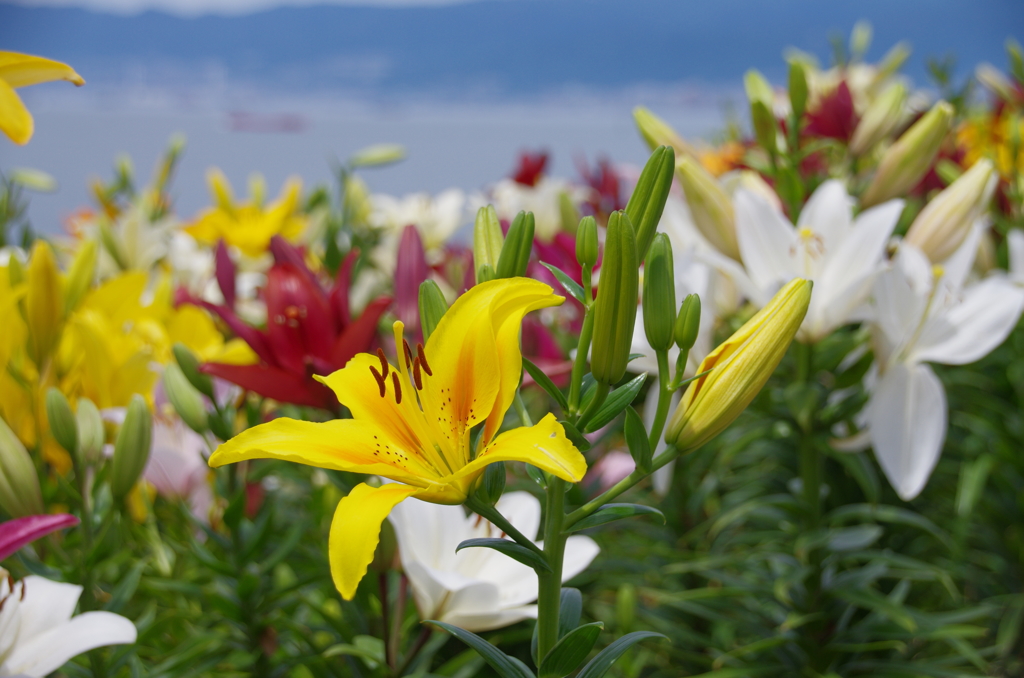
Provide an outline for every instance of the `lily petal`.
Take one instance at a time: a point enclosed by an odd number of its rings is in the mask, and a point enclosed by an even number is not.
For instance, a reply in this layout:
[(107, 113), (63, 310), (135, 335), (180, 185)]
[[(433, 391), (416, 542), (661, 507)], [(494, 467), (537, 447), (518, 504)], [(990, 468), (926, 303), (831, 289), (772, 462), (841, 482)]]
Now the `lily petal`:
[(347, 325), (335, 341), (331, 351), (331, 362), (338, 368), (342, 368), (358, 353), (370, 345), (373, 338), (376, 334), (379, 321), (392, 302), (391, 297), (380, 297), (370, 302), (364, 309), (359, 318)]
[(0, 561), (2, 561), (29, 543), (54, 531), (73, 526), (79, 524), (79, 519), (69, 514), (55, 514), (51, 515), (37, 515), (27, 516), (0, 523)]
[(0, 131), (4, 132), (15, 144), (24, 145), (31, 139), (34, 131), (34, 121), (29, 111), (11, 85), (0, 78)]
[(56, 80), (66, 80), (78, 86), (85, 85), (84, 79), (68, 65), (57, 61), (31, 55), (14, 52), (0, 52), (0, 80), (4, 81), (13, 89)]
[(337, 407), (334, 398), (329, 390), (317, 382), (276, 367), (258, 364), (244, 365), (221, 363), (206, 363), (201, 368), (203, 372), (218, 377), (257, 394), (283, 402), (327, 409)]
[(796, 229), (808, 228), (821, 238), (826, 252), (830, 251), (849, 234), (852, 225), (851, 220), (852, 199), (848, 194), (842, 182), (832, 179), (823, 183), (814, 191), (801, 212)]
[(761, 197), (745, 189), (739, 189), (734, 199), (735, 204), (737, 237), (743, 263), (754, 285), (762, 290), (766, 290), (769, 297), (783, 284), (803, 273), (796, 265), (793, 256), (798, 236), (796, 231), (782, 214)]
[(34, 638), (66, 623), (71, 619), (83, 588), (76, 585), (52, 581), (32, 574), (23, 580), (25, 595), (30, 599), (31, 605), (21, 606), (21, 619), (19, 638), (26, 639)]
[(19, 644), (5, 662), (4, 667), (15, 673), (33, 677), (46, 676), (59, 668), (72, 658), (89, 650), (110, 645), (135, 643), (138, 634), (133, 623), (124, 617), (108, 612), (88, 612), (77, 616), (68, 622)]
[(471, 477), (489, 464), (499, 461), (520, 461), (531, 464), (564, 480), (575, 483), (581, 481), (587, 470), (586, 459), (565, 436), (564, 430), (553, 414), (549, 413), (534, 426), (516, 428), (499, 435), (478, 457), (456, 473), (453, 478)]
[(329, 543), (329, 556), (331, 573), (336, 587), (344, 599), (351, 600), (372, 559), (379, 540), (381, 525), (394, 506), (419, 492), (419, 488), (398, 484), (388, 484), (378, 488), (361, 483), (339, 502), (330, 530)]

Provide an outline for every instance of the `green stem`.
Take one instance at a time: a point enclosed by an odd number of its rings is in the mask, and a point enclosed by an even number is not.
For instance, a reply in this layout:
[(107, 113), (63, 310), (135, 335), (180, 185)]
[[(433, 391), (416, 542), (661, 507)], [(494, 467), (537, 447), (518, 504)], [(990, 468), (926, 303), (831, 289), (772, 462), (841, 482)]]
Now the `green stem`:
[(649, 435), (649, 444), (652, 450), (655, 450), (662, 434), (667, 417), (672, 395), (671, 382), (671, 376), (667, 351), (656, 351), (659, 371), (659, 385), (657, 409), (655, 419)]
[(533, 423), (519, 390), (517, 390), (514, 399), (513, 404), (520, 419), (522, 427), (532, 427)]
[(565, 516), (564, 510), (565, 480), (552, 476), (547, 488), (545, 514), (543, 531), (544, 539), (544, 550), (551, 572), (538, 572), (538, 661), (542, 661), (558, 641), (562, 569), (566, 536), (562, 533)]
[(518, 530), (499, 512), (494, 507), (481, 503), (475, 496), (470, 498), (464, 503), (468, 508), (493, 524), (500, 529), (517, 543), (533, 551), (539, 555), (544, 556), (546, 552), (541, 549), (531, 540), (524, 535)]
[(579, 417), (575, 423), (579, 430), (583, 431), (590, 419), (596, 414), (607, 397), (610, 387), (606, 384), (598, 382), (596, 386), (595, 394), (587, 408)]
[[(804, 501), (806, 506), (809, 529), (813, 529), (819, 526), (821, 512), (820, 497), (822, 469), (822, 458), (813, 441), (813, 419), (801, 431), (799, 440), (800, 470)], [(796, 344), (798, 361), (798, 381), (809, 385), (813, 375), (813, 344), (800, 342)]]
[(654, 459), (650, 474), (637, 470), (597, 497), (593, 499), (574, 511), (568, 514), (563, 522), (563, 529), (567, 529), (580, 520), (590, 515), (667, 464), (678, 456), (679, 452), (675, 447), (669, 446), (664, 452)]
[(568, 396), (569, 409), (568, 416), (577, 415), (582, 381), (588, 361), (588, 356), (593, 333), (594, 319), (593, 307), (589, 305), (586, 309), (584, 319), (571, 376), (569, 398)]

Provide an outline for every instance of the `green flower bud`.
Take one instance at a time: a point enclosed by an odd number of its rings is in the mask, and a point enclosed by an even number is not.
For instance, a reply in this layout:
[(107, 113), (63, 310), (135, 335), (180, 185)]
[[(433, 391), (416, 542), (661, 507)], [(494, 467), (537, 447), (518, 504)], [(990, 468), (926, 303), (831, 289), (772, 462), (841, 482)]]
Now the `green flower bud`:
[(0, 507), (13, 518), (45, 513), (39, 481), (31, 457), (19, 439), (0, 417)]
[(580, 221), (580, 215), (576, 205), (568, 192), (563, 191), (559, 195), (559, 204), (561, 224), (561, 230), (567, 233), (575, 233), (577, 227)]
[(647, 161), (625, 210), (636, 231), (637, 254), (639, 259), (643, 259), (655, 235), (672, 184), (675, 164), (675, 154), (671, 147), (661, 146), (654, 151)]
[(367, 167), (380, 166), (395, 163), (405, 158), (405, 151), (404, 147), (398, 144), (377, 144), (365, 148), (358, 151), (350, 158), (349, 163), (352, 167)]
[(102, 452), (105, 441), (105, 430), (103, 421), (99, 411), (95, 404), (87, 398), (81, 397), (78, 401), (76, 419), (78, 434), (78, 446), (77, 455), (81, 464), (86, 465), (93, 465), (99, 463), (102, 458)]
[(189, 381), (179, 366), (173, 362), (165, 367), (163, 378), (164, 390), (169, 401), (183, 421), (196, 432), (202, 434), (208, 430), (209, 426), (208, 417), (202, 395)]
[(666, 351), (673, 345), (676, 303), (673, 256), (671, 244), (667, 235), (659, 232), (655, 238), (645, 259), (643, 293), (642, 298), (644, 328), (647, 339), (651, 347), (657, 351)]
[(676, 163), (676, 170), (694, 223), (703, 236), (720, 252), (738, 261), (740, 257), (735, 226), (735, 218), (732, 200), (719, 181), (697, 161), (689, 156), (679, 157)]
[(182, 372), (192, 386), (201, 393), (212, 399), (214, 398), (213, 382), (211, 377), (200, 370), (200, 363), (198, 359), (187, 346), (179, 342), (174, 344), (172, 350), (176, 361)]
[(495, 277), (499, 279), (525, 276), (532, 250), (535, 226), (535, 219), (532, 212), (520, 212), (513, 220), (502, 248), (495, 270)]
[(122, 499), (130, 492), (141, 475), (147, 463), (150, 451), (152, 422), (150, 412), (143, 397), (135, 393), (131, 399), (125, 418), (116, 438), (110, 478), (111, 490), (115, 498)]
[(798, 60), (794, 60), (790, 62), (788, 81), (790, 102), (793, 112), (798, 119), (802, 117), (805, 112), (808, 98), (808, 86), (805, 65)]
[(663, 145), (671, 147), (678, 155), (693, 154), (693, 150), (678, 134), (673, 128), (660, 118), (644, 107), (636, 107), (633, 112), (635, 122), (644, 140), (652, 151)]
[(595, 218), (591, 216), (587, 216), (580, 221), (576, 233), (576, 257), (579, 264), (583, 267), (593, 267), (597, 260), (599, 251), (597, 225)]
[(489, 264), (485, 264), (477, 269), (476, 278), (476, 283), (479, 284), (495, 279), (496, 275), (493, 267)]
[(777, 127), (775, 118), (769, 105), (761, 101), (755, 101), (751, 103), (751, 113), (752, 123), (756, 137), (760, 146), (770, 152), (777, 150), (776, 136), (777, 134)]
[(432, 280), (426, 280), (419, 286), (418, 305), (424, 344), (426, 342), (447, 310), (448, 306), (444, 296), (436, 282)]
[(756, 102), (761, 102), (770, 108), (773, 102), (774, 95), (771, 86), (761, 73), (755, 69), (751, 69), (746, 72), (744, 76), (744, 87), (750, 103), (752, 105)]
[(474, 225), (473, 252), (476, 271), (476, 280), (478, 284), (486, 281), (481, 279), (480, 272), (482, 267), (489, 266), (492, 272), (496, 269), (503, 245), (504, 239), (499, 221), (493, 206), (488, 205), (478, 210)]
[(689, 351), (695, 343), (700, 327), (701, 303), (700, 297), (696, 294), (690, 294), (684, 299), (675, 322), (674, 337), (677, 346), (682, 350)]
[(632, 225), (627, 214), (617, 210), (609, 216), (604, 257), (595, 308), (591, 363), (592, 372), (596, 381), (609, 386), (618, 382), (626, 371), (637, 309), (638, 277), (638, 261), (636, 239)]
[(876, 144), (889, 136), (902, 123), (907, 96), (907, 90), (904, 85), (897, 83), (890, 86), (869, 105), (854, 132), (849, 145), (850, 152), (859, 156), (873, 148)]
[(51, 432), (58, 443), (72, 455), (76, 454), (78, 446), (78, 434), (75, 416), (65, 395), (57, 389), (52, 387), (47, 390), (45, 401), (45, 409)]
[(953, 106), (944, 101), (939, 101), (901, 136), (884, 154), (877, 171), (861, 200), (862, 207), (867, 208), (893, 198), (903, 196), (921, 180), (933, 163), (952, 126), (954, 114)]
[(479, 485), (477, 495), (482, 502), (489, 506), (494, 506), (503, 494), (506, 482), (506, 470), (504, 462), (496, 462), (487, 466)]

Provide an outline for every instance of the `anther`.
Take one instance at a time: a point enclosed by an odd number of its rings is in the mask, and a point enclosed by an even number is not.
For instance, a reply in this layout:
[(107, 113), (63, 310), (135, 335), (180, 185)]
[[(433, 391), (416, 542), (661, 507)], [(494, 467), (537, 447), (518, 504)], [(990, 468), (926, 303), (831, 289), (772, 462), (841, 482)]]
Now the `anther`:
[(425, 355), (425, 350), (422, 343), (417, 343), (417, 351), (420, 362), (423, 369), (425, 373), (429, 376), (433, 376), (432, 370), (430, 368)]
[(421, 361), (418, 355), (413, 361), (413, 373), (415, 385), (417, 389), (421, 391), (423, 389), (421, 373), (420, 372)]
[(412, 353), (409, 345), (407, 341), (403, 337), (403, 344), (404, 352), (406, 360), (407, 367), (411, 368), (412, 364)]
[(397, 373), (393, 372), (391, 375), (392, 379), (395, 389), (395, 396), (396, 404), (400, 405), (402, 398), (402, 393), (400, 381)]
[(386, 379), (388, 375), (389, 371), (389, 364), (382, 349), (378, 348), (376, 353), (381, 365), (381, 372), (382, 376)]
[(385, 378), (374, 366), (370, 365), (369, 369), (374, 378), (378, 385), (380, 393), (380, 397), (386, 397), (386, 383)]

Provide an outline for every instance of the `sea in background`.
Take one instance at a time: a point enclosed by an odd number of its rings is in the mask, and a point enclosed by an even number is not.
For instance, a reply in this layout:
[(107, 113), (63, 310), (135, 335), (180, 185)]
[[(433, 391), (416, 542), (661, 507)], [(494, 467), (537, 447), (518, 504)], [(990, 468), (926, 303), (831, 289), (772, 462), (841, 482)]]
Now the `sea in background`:
[(636, 104), (649, 106), (689, 138), (712, 138), (730, 120), (746, 119), (741, 77), (748, 67), (759, 67), (774, 83), (785, 83), (784, 50), (795, 47), (830, 63), (835, 35), (843, 44), (858, 19), (874, 25), (874, 40), (865, 57), (875, 61), (901, 39), (915, 51), (903, 70), (916, 85), (928, 87), (928, 58), (955, 55), (952, 72), (962, 82), (980, 60), (1005, 66), (1005, 39), (1024, 36), (1024, 16), (1018, 0), (873, 0), (822, 2), (815, 0), (481, 0), (424, 6), (368, 0), (360, 4), (280, 6), (290, 0), (237, 0), (231, 13), (204, 13), (203, 3), (176, 4), (173, 0), (24, 0), (17, 4), (0, 1), (0, 48), (44, 55), (71, 63), (88, 81), (83, 89), (56, 82), (19, 90), (36, 119), (36, 136), (23, 148), (0, 138), (0, 170), (32, 166), (56, 177), (59, 190), (32, 198), (29, 215), (36, 230), (55, 233), (72, 210), (89, 202), (88, 183), (91, 177), (110, 178), (116, 155), (129, 155), (144, 182), (173, 133), (185, 135), (188, 145), (172, 189), (180, 215), (189, 216), (208, 203), (205, 172), (219, 166), (242, 194), (249, 173), (263, 172), (272, 196), (287, 176), (300, 175), (308, 185), (332, 181), (331, 165), (370, 143), (400, 143), (409, 151), (403, 163), (363, 173), (373, 191), (399, 194), (459, 187), (470, 192), (509, 174), (522, 150), (547, 150), (551, 155), (551, 174), (577, 177), (576, 163), (604, 158), (640, 165), (648, 153), (633, 126), (631, 111)]

